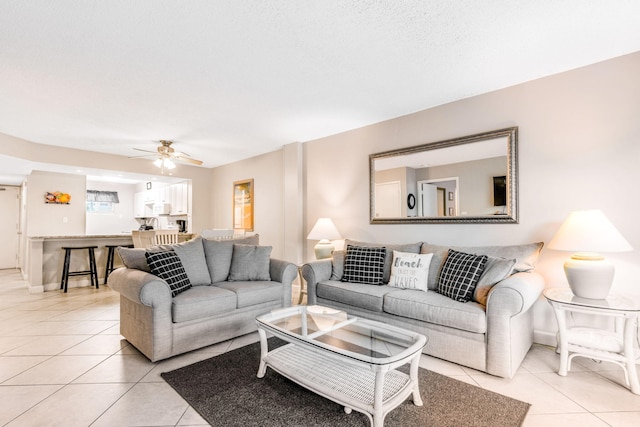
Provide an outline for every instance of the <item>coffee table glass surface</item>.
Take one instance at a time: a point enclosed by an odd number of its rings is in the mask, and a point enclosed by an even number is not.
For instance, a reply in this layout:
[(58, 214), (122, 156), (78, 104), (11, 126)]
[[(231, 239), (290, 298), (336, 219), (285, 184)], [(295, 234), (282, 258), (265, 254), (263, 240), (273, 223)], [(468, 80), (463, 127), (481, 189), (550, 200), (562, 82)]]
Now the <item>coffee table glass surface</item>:
[(291, 338), (302, 341), (316, 346), (369, 364), (380, 365), (388, 364), (405, 358), (409, 355), (421, 351), (426, 343), (426, 338), (422, 335), (393, 326), (354, 317), (343, 311), (320, 306), (297, 306), (278, 310), (256, 318), (261, 327), (276, 333), (276, 335), (286, 334)]

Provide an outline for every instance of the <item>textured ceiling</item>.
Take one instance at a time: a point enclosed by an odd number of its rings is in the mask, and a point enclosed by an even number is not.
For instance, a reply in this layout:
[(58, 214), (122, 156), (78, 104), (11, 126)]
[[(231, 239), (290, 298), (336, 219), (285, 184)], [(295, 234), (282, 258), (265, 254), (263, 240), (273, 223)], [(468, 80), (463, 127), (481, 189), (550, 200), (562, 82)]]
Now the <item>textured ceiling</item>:
[(134, 147), (154, 150), (157, 139), (174, 139), (176, 148), (204, 161), (210, 168), (277, 149), (288, 143), (311, 140), (640, 50), (640, 1), (608, 0), (496, 0), (282, 1), (74, 0), (1, 0), (0, 5), (0, 132), (35, 142), (124, 155), (135, 155)]

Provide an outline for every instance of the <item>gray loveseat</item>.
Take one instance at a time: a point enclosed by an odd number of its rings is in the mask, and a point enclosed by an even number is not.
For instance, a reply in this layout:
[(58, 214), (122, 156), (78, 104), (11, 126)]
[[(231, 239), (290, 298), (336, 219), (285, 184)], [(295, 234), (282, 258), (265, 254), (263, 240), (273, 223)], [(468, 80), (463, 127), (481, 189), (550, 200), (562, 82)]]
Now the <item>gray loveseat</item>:
[[(422, 333), (429, 338), (423, 353), (502, 377), (512, 378), (533, 343), (533, 305), (545, 287), (543, 277), (532, 271), (542, 248), (542, 243), (508, 246), (466, 247), (449, 247), (422, 243), (395, 245), (361, 242), (346, 240), (345, 249), (350, 245), (360, 247), (385, 247), (383, 282), (381, 286), (343, 281), (345, 257), (345, 251), (336, 251), (332, 259), (311, 262), (303, 266), (302, 273), (308, 287), (308, 305), (316, 304), (342, 310), (359, 317), (380, 321)], [(488, 255), (485, 267), (471, 300), (467, 302), (460, 302), (438, 292), (441, 271), (449, 254), (449, 248), (467, 254)], [(405, 253), (433, 254), (428, 269), (427, 290), (404, 289), (388, 285), (391, 275), (394, 250)]]
[[(290, 306), (292, 281), (296, 278), (298, 271), (295, 264), (270, 258), (271, 247), (257, 246), (259, 237), (255, 236), (234, 240), (209, 240), (198, 237), (185, 243), (148, 249), (135, 249), (119, 248), (119, 253), (126, 267), (117, 269), (108, 276), (108, 287), (120, 293), (120, 333), (133, 345), (153, 362), (252, 332), (257, 329), (255, 317), (278, 308)], [(172, 263), (169, 272), (158, 273), (171, 276), (166, 280), (153, 274), (147, 261), (158, 252), (165, 252), (174, 262), (176, 254), (184, 271)], [(177, 277), (179, 285), (168, 285)]]

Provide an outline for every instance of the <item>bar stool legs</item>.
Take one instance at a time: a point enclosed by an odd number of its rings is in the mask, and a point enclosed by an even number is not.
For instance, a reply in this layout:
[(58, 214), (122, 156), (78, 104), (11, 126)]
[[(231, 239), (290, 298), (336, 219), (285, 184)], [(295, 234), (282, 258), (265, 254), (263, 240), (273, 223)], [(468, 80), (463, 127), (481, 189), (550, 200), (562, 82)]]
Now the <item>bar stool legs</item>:
[(104, 284), (106, 285), (109, 274), (115, 269), (114, 265), (115, 255), (115, 249), (118, 247), (122, 247), (133, 248), (135, 245), (107, 245), (105, 246), (108, 250), (104, 279)]
[[(83, 247), (61, 247), (65, 251), (65, 255), (60, 289), (64, 289), (65, 294), (68, 289), (68, 278), (71, 276), (90, 275), (91, 279), (91, 286), (95, 286), (97, 290), (99, 287), (96, 264), (95, 257), (95, 250), (98, 246), (87, 246)], [(77, 271), (69, 271), (70, 268), (71, 250), (88, 250), (89, 260), (89, 270)]]

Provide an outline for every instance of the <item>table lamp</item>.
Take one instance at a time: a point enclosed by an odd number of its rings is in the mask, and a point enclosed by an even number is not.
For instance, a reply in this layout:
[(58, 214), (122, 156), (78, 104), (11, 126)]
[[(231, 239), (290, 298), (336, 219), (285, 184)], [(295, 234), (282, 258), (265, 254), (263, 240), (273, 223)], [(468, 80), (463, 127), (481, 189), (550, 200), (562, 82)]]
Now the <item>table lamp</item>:
[(307, 237), (308, 240), (319, 240), (318, 244), (315, 245), (314, 250), (316, 259), (321, 260), (319, 259), (331, 258), (334, 247), (330, 240), (334, 240), (341, 239), (340, 234), (330, 218), (319, 218), (310, 232)]
[(605, 299), (608, 295), (611, 288), (614, 275), (614, 266), (599, 253), (604, 252), (618, 252), (631, 251), (632, 247), (600, 210), (573, 211), (564, 221), (548, 245), (549, 249), (578, 252), (564, 263), (564, 270), (570, 287), (575, 296), (591, 299)]

